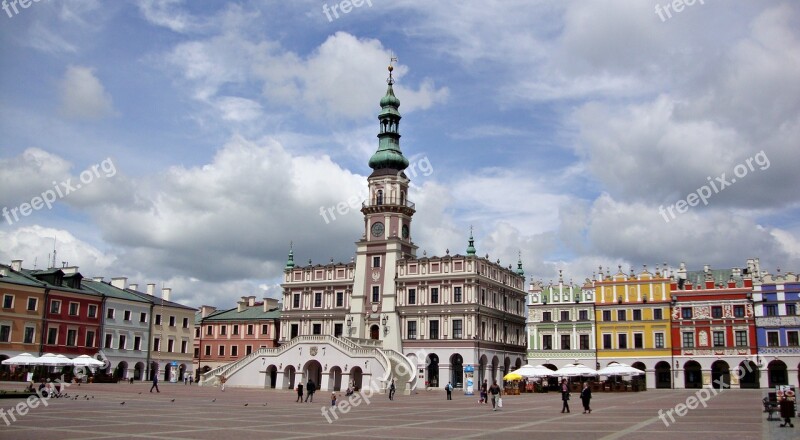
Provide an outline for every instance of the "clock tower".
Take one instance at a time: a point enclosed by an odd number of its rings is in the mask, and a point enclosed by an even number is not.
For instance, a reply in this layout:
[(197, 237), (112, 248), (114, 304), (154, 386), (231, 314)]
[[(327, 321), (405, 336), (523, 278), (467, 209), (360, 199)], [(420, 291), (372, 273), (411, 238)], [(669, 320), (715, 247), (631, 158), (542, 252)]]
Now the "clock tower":
[(398, 260), (406, 257), (415, 258), (416, 247), (411, 240), (412, 232), (411, 221), (416, 207), (408, 199), (408, 188), (410, 181), (404, 172), (409, 163), (400, 148), (399, 122), (401, 118), (398, 108), (400, 103), (393, 90), (392, 68), (390, 64), (387, 92), (380, 102), (378, 148), (368, 162), (373, 171), (368, 178), (369, 195), (367, 200), (363, 202), (361, 211), (364, 216), (364, 233), (357, 243), (355, 278), (351, 302), (352, 327), (349, 335), (359, 338), (382, 340), (383, 348), (401, 351), (401, 336), (400, 321), (396, 307), (395, 279)]

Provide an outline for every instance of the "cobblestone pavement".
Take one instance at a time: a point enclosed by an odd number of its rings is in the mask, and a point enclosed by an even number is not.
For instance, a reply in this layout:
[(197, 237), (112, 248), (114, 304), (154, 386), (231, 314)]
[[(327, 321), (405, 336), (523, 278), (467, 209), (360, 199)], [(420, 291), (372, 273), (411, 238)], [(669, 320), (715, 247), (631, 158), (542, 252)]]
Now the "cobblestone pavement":
[[(502, 410), (493, 412), (490, 405), (480, 405), (476, 396), (465, 396), (456, 389), (452, 401), (446, 401), (444, 391), (422, 391), (414, 395), (398, 395), (390, 402), (385, 394), (365, 394), (347, 411), (330, 412), (330, 393), (317, 392), (313, 403), (295, 403), (295, 393), (287, 391), (227, 388), (223, 393), (220, 389), (179, 384), (159, 384), (161, 393), (149, 393), (150, 383), (131, 384), (92, 384), (72, 385), (66, 391), (75, 401), (68, 398), (52, 399), (12, 421), (7, 412), (22, 399), (0, 399), (0, 408), (4, 409), (10, 425), (0, 419), (0, 439), (105, 439), (128, 438), (177, 439), (298, 439), (319, 437), (356, 439), (389, 438), (405, 439), (446, 438), (558, 439), (727, 439), (792, 439), (800, 437), (800, 428), (779, 428), (779, 422), (768, 422), (760, 400), (767, 390), (727, 390), (708, 399), (706, 408), (700, 405), (680, 416), (674, 411), (676, 406), (695, 396), (698, 390), (653, 390), (637, 393), (594, 393), (591, 414), (583, 414), (579, 398), (571, 399), (572, 413), (561, 414), (560, 395), (554, 393), (505, 396)], [(0, 389), (19, 389), (21, 384), (1, 383)], [(674, 423), (665, 413), (673, 409)]]

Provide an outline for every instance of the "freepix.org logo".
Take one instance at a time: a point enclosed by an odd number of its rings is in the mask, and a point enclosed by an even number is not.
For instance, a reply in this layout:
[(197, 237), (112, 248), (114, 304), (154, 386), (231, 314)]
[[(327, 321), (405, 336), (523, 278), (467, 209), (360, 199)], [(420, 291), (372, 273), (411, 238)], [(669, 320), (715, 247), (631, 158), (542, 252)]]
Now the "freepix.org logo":
[(79, 182), (73, 183), (71, 177), (59, 183), (55, 181), (52, 182), (53, 187), (44, 191), (38, 196), (33, 197), (29, 202), (25, 202), (16, 207), (9, 208), (4, 206), (2, 209), (2, 216), (10, 226), (15, 222), (20, 221), (20, 217), (26, 217), (43, 208), (52, 209), (54, 202), (59, 199), (64, 198), (70, 194), (79, 190), (95, 181), (96, 179), (113, 177), (117, 171), (113, 162), (110, 157), (97, 164), (93, 165), (79, 174)]

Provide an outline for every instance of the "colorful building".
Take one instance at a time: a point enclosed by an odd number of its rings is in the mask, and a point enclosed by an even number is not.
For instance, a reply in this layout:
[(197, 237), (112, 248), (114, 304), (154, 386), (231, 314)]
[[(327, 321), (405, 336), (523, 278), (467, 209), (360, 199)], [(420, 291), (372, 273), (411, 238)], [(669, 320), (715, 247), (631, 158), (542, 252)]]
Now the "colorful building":
[[(22, 353), (27, 353), (37, 356), (41, 354), (41, 337), (43, 330), (43, 321), (45, 306), (45, 289), (44, 284), (21, 273), (21, 261), (15, 260), (11, 266), (5, 265), (0, 265), (0, 300), (2, 300), (2, 309), (0, 313), (0, 361), (4, 360)], [(0, 380), (7, 380), (12, 379), (12, 368), (8, 366), (0, 366)], [(13, 379), (22, 380), (18, 373)]]
[(157, 374), (161, 380), (171, 382), (182, 381), (185, 374), (192, 374), (195, 309), (181, 304), (170, 301), (171, 288), (162, 288), (161, 297), (155, 296), (156, 286), (151, 283), (146, 286), (146, 293), (136, 291), (137, 285), (132, 285), (125, 291), (146, 300), (150, 306), (149, 334), (150, 338), (148, 356), (147, 380), (151, 380), (153, 375)]
[(121, 277), (112, 279), (110, 283), (103, 281), (103, 277), (96, 277), (91, 280), (83, 280), (83, 288), (101, 294), (105, 298), (102, 316), (101, 354), (100, 358), (108, 361), (108, 365), (105, 371), (118, 380), (134, 379), (140, 381), (148, 380), (146, 372), (149, 354), (150, 318), (151, 303), (135, 294), (127, 291), (127, 278)]
[(545, 286), (540, 282), (531, 283), (528, 306), (529, 311), (528, 328), (529, 349), (527, 356), (529, 365), (545, 365), (556, 370), (570, 363), (579, 363), (594, 368), (596, 363), (595, 308), (594, 287), (590, 279), (582, 286), (571, 283), (565, 283), (560, 271), (558, 283)]
[(45, 298), (46, 307), (44, 318), (45, 322), (41, 352), (59, 354), (72, 358), (82, 355), (94, 356), (98, 353), (102, 319), (103, 295), (82, 288), (83, 277), (75, 266), (43, 270), (22, 270), (30, 277), (44, 283), (46, 287)]
[(706, 266), (703, 271), (687, 272), (682, 262), (676, 278), (671, 285), (671, 298), (672, 310), (671, 321), (673, 348), (675, 388), (694, 388), (707, 387), (760, 388), (756, 336), (756, 321), (751, 300), (753, 289), (752, 277), (746, 272), (743, 276), (741, 270), (713, 270)]
[[(758, 350), (761, 359), (767, 370), (766, 384), (762, 382), (762, 386), (791, 385), (800, 388), (800, 316), (797, 311), (800, 307), (800, 278), (791, 272), (783, 274), (779, 272), (775, 274), (764, 274), (755, 280), (753, 291)], [(756, 266), (755, 273), (760, 273)]]
[[(256, 350), (264, 348), (274, 348), (278, 346), (280, 307), (278, 300), (273, 298), (265, 298), (258, 303), (255, 296), (245, 296), (237, 303), (237, 307), (219, 311), (209, 306), (202, 306), (197, 313), (195, 339), (198, 348), (194, 356), (195, 370), (201, 374), (249, 355)], [(275, 389), (277, 374), (270, 374), (270, 387)]]
[(649, 272), (646, 267), (637, 275), (632, 268), (629, 274), (622, 273), (621, 266), (616, 274), (602, 277), (602, 272), (594, 283), (595, 291), (595, 309), (597, 360), (597, 367), (601, 368), (614, 361), (622, 362), (645, 371), (646, 384), (648, 388), (672, 388), (670, 369), (671, 349), (670, 314), (670, 279), (656, 267), (655, 273)]

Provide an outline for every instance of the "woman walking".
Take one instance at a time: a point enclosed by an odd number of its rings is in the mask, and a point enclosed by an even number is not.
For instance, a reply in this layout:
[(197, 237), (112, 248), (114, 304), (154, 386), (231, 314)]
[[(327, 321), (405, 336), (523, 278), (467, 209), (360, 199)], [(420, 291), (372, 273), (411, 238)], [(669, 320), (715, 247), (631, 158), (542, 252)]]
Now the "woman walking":
[(569, 388), (566, 379), (562, 379), (561, 386), (562, 401), (563, 403), (561, 412), (564, 413), (564, 412), (569, 413), (570, 411), (568, 401), (570, 397)]
[(580, 396), (584, 409), (584, 414), (591, 413), (590, 403), (591, 397), (591, 391), (588, 385), (588, 382), (584, 382), (582, 392), (581, 390)]

